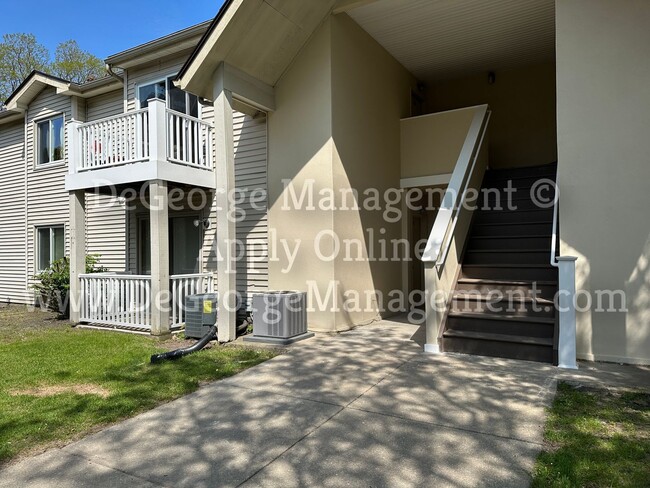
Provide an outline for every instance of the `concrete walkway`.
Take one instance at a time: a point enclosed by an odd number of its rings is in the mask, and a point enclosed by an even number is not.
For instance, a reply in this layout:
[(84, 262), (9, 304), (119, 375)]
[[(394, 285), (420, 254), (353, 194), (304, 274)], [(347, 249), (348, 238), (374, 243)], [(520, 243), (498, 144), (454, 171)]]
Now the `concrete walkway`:
[(302, 486), (370, 486), (374, 487), (451, 486), (478, 486), (513, 487), (528, 486), (535, 459), (541, 448), (544, 410), (552, 398), (558, 377), (616, 385), (650, 384), (648, 368), (610, 366), (586, 366), (574, 374), (541, 364), (462, 356), (426, 356), (421, 353), (421, 329), (410, 324), (386, 321), (333, 337), (320, 336), (296, 345), (290, 352), (226, 380), (203, 387), (199, 391), (69, 445), (20, 462), (0, 472), (0, 487), (127, 487)]

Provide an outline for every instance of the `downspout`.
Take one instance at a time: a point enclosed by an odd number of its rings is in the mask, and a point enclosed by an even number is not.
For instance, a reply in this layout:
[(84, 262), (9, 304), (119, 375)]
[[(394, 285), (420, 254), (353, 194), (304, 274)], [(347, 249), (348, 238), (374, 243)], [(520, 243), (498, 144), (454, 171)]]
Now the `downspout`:
[(123, 83), (124, 82), (124, 78), (120, 75), (114, 71), (112, 65), (108, 64), (105, 64), (106, 71), (107, 71), (110, 76), (119, 81)]
[[(24, 237), (25, 249), (25, 292), (29, 292), (29, 265), (28, 258), (29, 238), (29, 223), (28, 200), (28, 156), (28, 142), (27, 144), (29, 129), (29, 106), (25, 110), (24, 119), (25, 123), (24, 132), (24, 144), (23, 149), (24, 171), (24, 206), (23, 204), (25, 219), (25, 233)], [(34, 250), (37, 248), (34, 245)]]
[(106, 62), (105, 67), (108, 74), (115, 79), (119, 81), (123, 84), (123, 91), (124, 95), (123, 106), (124, 104), (123, 111), (124, 113), (128, 112), (128, 98), (127, 73), (126, 69), (122, 68), (121, 67), (123, 75), (121, 75), (113, 70), (113, 66), (107, 63)]

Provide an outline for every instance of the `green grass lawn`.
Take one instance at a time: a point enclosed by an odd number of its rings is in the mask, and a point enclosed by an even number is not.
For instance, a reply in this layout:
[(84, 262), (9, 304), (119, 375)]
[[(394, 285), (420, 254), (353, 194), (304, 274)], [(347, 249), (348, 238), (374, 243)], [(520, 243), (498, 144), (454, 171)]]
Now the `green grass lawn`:
[(612, 392), (602, 389), (579, 387), (560, 382), (558, 392), (550, 412), (545, 431), (545, 441), (548, 447), (538, 456), (532, 487), (591, 487), (624, 487), (637, 488), (650, 486), (650, 393), (638, 391), (620, 391)]
[(201, 383), (224, 378), (271, 358), (277, 353), (268, 349), (256, 349), (233, 346), (224, 347), (216, 346), (176, 361), (155, 365), (149, 365), (149, 355), (180, 346), (179, 341), (162, 343), (145, 336), (111, 332), (74, 329), (40, 312), (25, 313), (23, 308), (17, 314), (16, 307), (0, 310), (0, 465), (18, 455), (32, 452), (41, 448), (66, 442), (106, 425), (131, 416), (196, 390)]

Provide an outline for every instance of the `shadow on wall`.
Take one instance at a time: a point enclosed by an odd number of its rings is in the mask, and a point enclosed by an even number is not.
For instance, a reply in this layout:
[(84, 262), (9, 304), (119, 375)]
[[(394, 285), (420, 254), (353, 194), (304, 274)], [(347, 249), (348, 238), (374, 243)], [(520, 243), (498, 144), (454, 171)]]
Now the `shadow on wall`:
[[(356, 191), (363, 199), (363, 190), (375, 187), (381, 195), (379, 205), (384, 206), (383, 191), (400, 186), (400, 118), (410, 115), (410, 87), (416, 84), (411, 75), (368, 35), (346, 16), (331, 18), (320, 28), (276, 87), (277, 110), (269, 115), (269, 215), (271, 229), (292, 244), (296, 239), (309, 248), (301, 249), (290, 272), (282, 272), (288, 262), (270, 263), (270, 286), (274, 288), (292, 288), (306, 290), (306, 281), (313, 280), (321, 297), (325, 298), (330, 290), (341, 302), (345, 290), (370, 291), (377, 289), (385, 292), (402, 289), (400, 261), (368, 261), (369, 253), (380, 255), (379, 243), (369, 238), (368, 229), (372, 229), (378, 237), (388, 240), (401, 238), (401, 222), (386, 222), (382, 210), (342, 209), (352, 201), (348, 194), (343, 201), (340, 191)], [(336, 314), (316, 313), (309, 316), (314, 330), (335, 330), (370, 321), (378, 317), (376, 297), (371, 297), (369, 306), (357, 312), (342, 309)], [(327, 231), (339, 238), (360, 241), (363, 247), (360, 258), (344, 261), (342, 254), (325, 263), (314, 252), (314, 240), (320, 231)], [(313, 181), (314, 205), (318, 207), (319, 191), (334, 193), (334, 206), (340, 210), (317, 210), (310, 211), (283, 210), (288, 193), (281, 180), (291, 180), (298, 196), (309, 181)], [(330, 238), (324, 238), (320, 249), (323, 255), (331, 254), (337, 244)], [(331, 291), (332, 284), (339, 286)]]
[[(614, 235), (625, 235), (624, 249), (637, 249), (637, 252), (619, 252), (609, 260), (605, 259), (591, 240), (586, 237), (576, 248), (563, 241), (562, 246), (562, 254), (579, 256), (576, 268), (578, 355), (582, 357), (614, 361), (625, 358), (638, 362), (650, 364), (650, 233), (641, 226), (635, 231), (629, 228)], [(592, 249), (597, 258), (589, 258)], [(579, 249), (586, 250), (584, 255)]]

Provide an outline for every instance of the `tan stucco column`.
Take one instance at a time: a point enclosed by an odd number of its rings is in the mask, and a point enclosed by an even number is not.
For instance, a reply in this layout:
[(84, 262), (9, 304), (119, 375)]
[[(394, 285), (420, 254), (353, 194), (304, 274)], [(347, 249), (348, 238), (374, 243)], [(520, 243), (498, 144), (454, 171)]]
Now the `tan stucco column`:
[(85, 261), (86, 251), (85, 246), (86, 240), (85, 221), (86, 215), (85, 190), (77, 190), (69, 193), (70, 233), (70, 287), (68, 296), (70, 307), (70, 321), (73, 323), (79, 323), (80, 319), (81, 291), (81, 287), (79, 275), (85, 273)]
[(217, 267), (218, 315), (217, 319), (218, 333), (218, 340), (222, 342), (234, 340), (236, 336), (236, 227), (234, 219), (228, 216), (231, 203), (229, 196), (235, 187), (232, 93), (224, 88), (223, 69), (218, 69), (216, 75), (214, 90), (214, 111), (216, 158), (215, 176), (216, 180), (216, 202), (218, 210), (216, 232), (216, 246), (218, 258)]
[(169, 250), (168, 189), (166, 180), (155, 180), (150, 183), (149, 190), (151, 249), (151, 316), (152, 334), (156, 336), (166, 335), (170, 333), (170, 321), (169, 317), (170, 297)]

